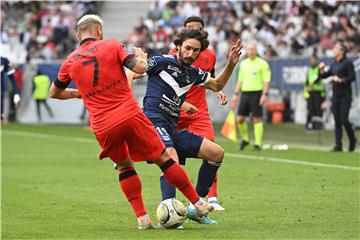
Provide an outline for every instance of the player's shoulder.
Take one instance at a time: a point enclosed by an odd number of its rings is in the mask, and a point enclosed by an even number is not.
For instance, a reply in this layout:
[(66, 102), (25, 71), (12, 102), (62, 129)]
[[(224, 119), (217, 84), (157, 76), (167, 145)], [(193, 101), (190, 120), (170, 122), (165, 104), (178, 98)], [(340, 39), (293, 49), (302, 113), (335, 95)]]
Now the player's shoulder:
[(171, 55), (176, 55), (177, 53), (177, 48), (175, 47), (171, 49), (168, 54)]
[(215, 51), (211, 50), (213, 49), (207, 48), (205, 49), (200, 53), (202, 54), (208, 56), (206, 57), (215, 58), (216, 60), (216, 55)]
[(257, 56), (256, 59), (259, 63), (264, 65), (268, 65), (268, 62), (266, 60), (259, 56)]
[(1, 56), (1, 65), (5, 65), (9, 64), (9, 60), (5, 57)]
[(164, 61), (164, 62), (168, 61), (171, 62), (175, 60), (175, 57), (172, 55), (155, 55), (150, 58), (149, 59), (149, 60), (153, 60), (158, 62), (160, 61)]

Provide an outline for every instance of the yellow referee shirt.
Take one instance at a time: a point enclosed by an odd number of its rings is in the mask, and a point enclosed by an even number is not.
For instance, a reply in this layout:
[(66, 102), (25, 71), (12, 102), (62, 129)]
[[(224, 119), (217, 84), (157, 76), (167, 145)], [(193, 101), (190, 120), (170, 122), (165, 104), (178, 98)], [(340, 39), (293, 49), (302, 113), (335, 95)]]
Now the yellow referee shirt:
[(256, 56), (254, 59), (246, 58), (245, 60), (241, 62), (238, 75), (238, 79), (241, 83), (241, 92), (259, 91), (263, 90), (264, 84), (264, 82), (270, 82), (271, 78), (271, 71), (268, 63), (260, 57)]

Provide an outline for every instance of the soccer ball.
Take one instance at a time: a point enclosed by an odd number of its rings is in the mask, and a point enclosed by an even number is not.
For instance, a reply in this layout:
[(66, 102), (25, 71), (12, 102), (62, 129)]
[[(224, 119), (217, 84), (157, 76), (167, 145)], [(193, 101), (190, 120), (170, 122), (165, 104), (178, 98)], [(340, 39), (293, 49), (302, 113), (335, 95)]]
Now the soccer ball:
[(185, 221), (187, 214), (187, 212), (185, 206), (178, 200), (174, 198), (170, 198), (172, 199), (167, 199), (161, 202), (157, 208), (156, 212), (158, 221), (164, 228), (176, 228), (180, 226)]

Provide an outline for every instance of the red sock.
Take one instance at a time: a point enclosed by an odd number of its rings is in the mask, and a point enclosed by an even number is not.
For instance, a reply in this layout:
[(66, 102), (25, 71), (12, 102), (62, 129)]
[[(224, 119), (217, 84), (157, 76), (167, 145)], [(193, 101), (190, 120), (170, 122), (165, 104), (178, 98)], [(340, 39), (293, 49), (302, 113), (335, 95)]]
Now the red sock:
[(214, 181), (209, 191), (208, 196), (209, 197), (217, 197), (217, 186), (218, 174), (216, 174)]
[(176, 162), (172, 159), (170, 159), (162, 165), (161, 168), (165, 177), (170, 184), (174, 185), (177, 189), (181, 191), (186, 198), (193, 204), (199, 200), (199, 195), (197, 194), (195, 189), (191, 183), (191, 182), (188, 175), (182, 167)]
[(144, 206), (144, 202), (143, 201), (141, 192), (142, 190), (142, 185), (140, 180), (134, 168), (130, 167), (125, 169), (124, 169), (119, 172), (119, 178), (120, 186), (123, 192), (130, 203), (136, 216), (139, 217), (145, 215), (147, 212)]

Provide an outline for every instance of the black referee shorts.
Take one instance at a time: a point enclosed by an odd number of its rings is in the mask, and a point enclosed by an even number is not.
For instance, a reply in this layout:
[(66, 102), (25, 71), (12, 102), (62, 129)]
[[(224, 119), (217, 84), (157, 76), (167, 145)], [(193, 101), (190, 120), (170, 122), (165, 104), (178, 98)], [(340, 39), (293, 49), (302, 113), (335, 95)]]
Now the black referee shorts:
[(250, 112), (251, 113), (253, 117), (262, 117), (262, 107), (259, 103), (261, 95), (262, 95), (262, 91), (253, 91), (249, 92), (241, 92), (240, 102), (238, 110), (238, 115), (245, 116), (249, 116)]

